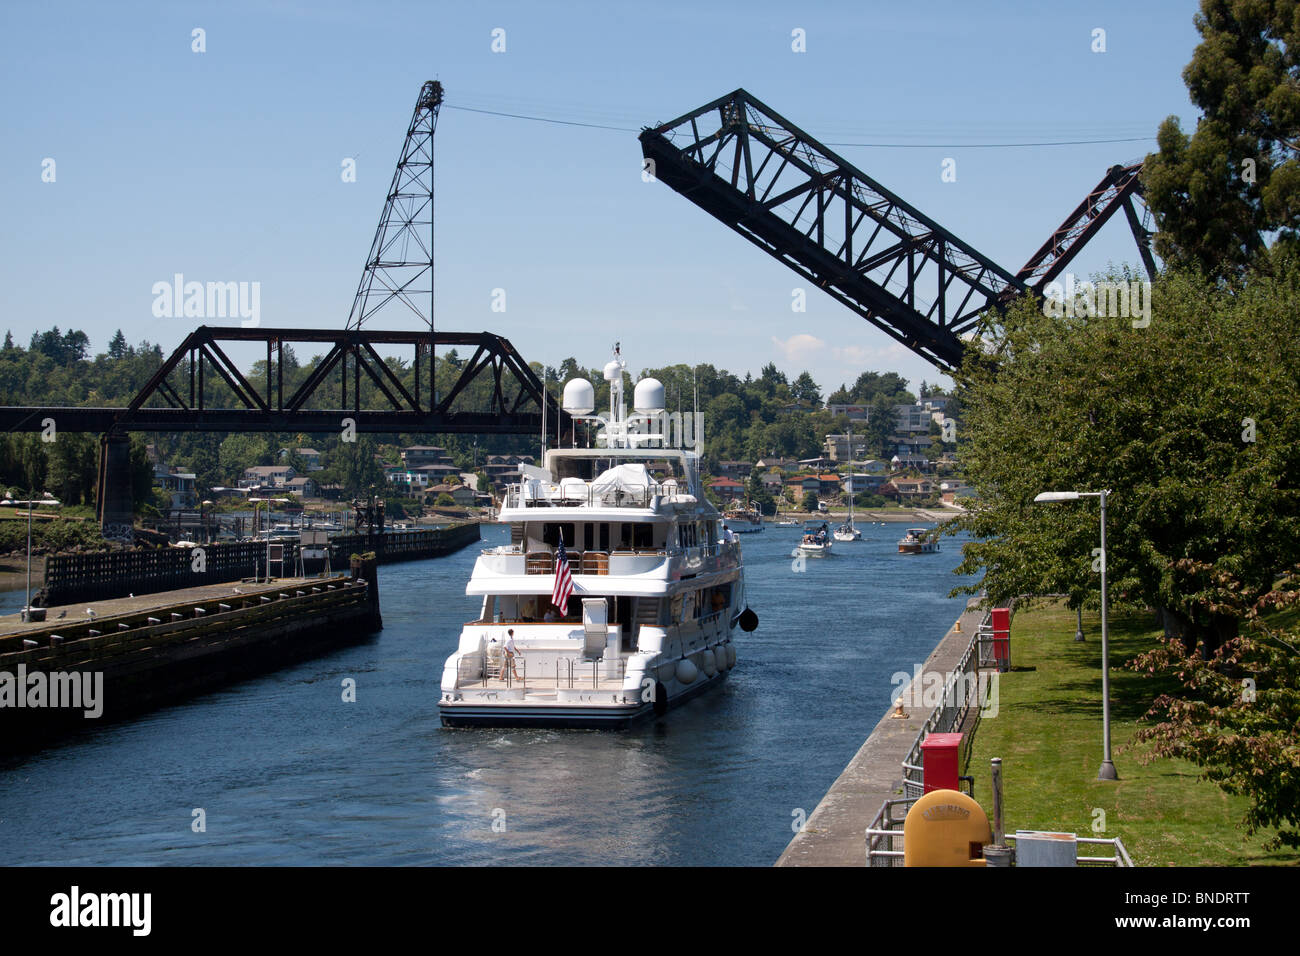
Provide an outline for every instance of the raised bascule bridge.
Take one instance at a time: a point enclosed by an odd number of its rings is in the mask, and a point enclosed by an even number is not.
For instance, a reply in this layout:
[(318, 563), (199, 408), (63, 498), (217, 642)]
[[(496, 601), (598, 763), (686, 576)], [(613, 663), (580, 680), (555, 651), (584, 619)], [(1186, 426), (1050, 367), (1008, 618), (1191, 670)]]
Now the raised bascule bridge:
[[(200, 327), (187, 336), (125, 407), (0, 407), (0, 427), (11, 432), (95, 432), (101, 435), (97, 501), (99, 521), (109, 536), (129, 537), (132, 524), (129, 432), (229, 432), (529, 434), (561, 434), (569, 419), (510, 342), (494, 333), (436, 331), (434, 324), (434, 161), (433, 138), (444, 89), (432, 80), (422, 85), (346, 326), (340, 329)], [(434, 359), (439, 347), (471, 350), (451, 384), (437, 387)], [(373, 319), (394, 314), (418, 319), (414, 332), (373, 328)], [(322, 355), (304, 378), (297, 373), (294, 345), (318, 350)], [(242, 372), (231, 353), (259, 355), (265, 350), (264, 376)]]
[(985, 315), (1000, 315), (1016, 297), (1031, 291), (1040, 293), (1122, 207), (1148, 274), (1154, 279), (1155, 263), (1150, 250), (1151, 234), (1134, 204), (1141, 202), (1140, 163), (1113, 167), (1019, 270), (1005, 268), (912, 206), (744, 90), (739, 89), (673, 120), (644, 130), (639, 137), (649, 173), (908, 348), (947, 372), (960, 366), (967, 338), (979, 335)]

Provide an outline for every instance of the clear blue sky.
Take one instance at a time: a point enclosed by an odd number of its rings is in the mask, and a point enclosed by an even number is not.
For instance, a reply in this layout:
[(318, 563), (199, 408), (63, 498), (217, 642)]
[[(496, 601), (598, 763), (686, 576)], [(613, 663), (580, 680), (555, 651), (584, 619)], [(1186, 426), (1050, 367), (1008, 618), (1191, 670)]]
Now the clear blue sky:
[[(0, 324), (24, 344), (36, 328), (82, 328), (101, 352), (115, 328), (172, 349), (196, 321), (153, 318), (151, 286), (180, 272), (190, 281), (260, 281), (262, 325), (343, 327), (421, 81), (437, 77), (447, 90), (437, 132), (437, 325), (441, 330), (492, 330), (510, 338), (528, 360), (602, 365), (617, 338), (633, 368), (702, 360), (744, 374), (772, 361), (792, 376), (807, 367), (826, 393), (868, 368), (899, 371), (916, 384), (936, 371), (828, 297), (810, 290), (806, 314), (790, 311), (797, 277), (665, 186), (641, 182), (637, 134), (490, 116), (453, 107), (474, 107), (637, 129), (668, 120), (741, 86), (824, 142), (919, 143), (919, 148), (842, 147), (845, 158), (997, 261), (1016, 270), (1111, 165), (1150, 152), (1158, 123), (1170, 113), (1195, 122), (1180, 74), (1196, 43), (1194, 0), (1073, 3), (948, 2), (364, 3), (54, 3), (0, 6), (0, 219)], [(1118, 217), (1071, 267), (1080, 275), (1137, 258), (1132, 239)], [(1139, 138), (1143, 141), (1078, 146), (984, 149), (971, 144)], [(356, 157), (358, 182), (342, 183), (340, 163)], [(940, 182), (945, 157), (957, 159), (957, 183)], [(490, 311), (492, 289), (506, 289), (507, 312)], [(191, 30), (206, 30), (206, 53), (191, 52)], [(42, 159), (56, 160), (57, 182), (41, 182)], [(493, 28), (506, 30), (506, 53), (491, 52)], [(791, 52), (793, 29), (806, 32), (807, 53)], [(1090, 51), (1097, 27), (1106, 30), (1106, 53)]]

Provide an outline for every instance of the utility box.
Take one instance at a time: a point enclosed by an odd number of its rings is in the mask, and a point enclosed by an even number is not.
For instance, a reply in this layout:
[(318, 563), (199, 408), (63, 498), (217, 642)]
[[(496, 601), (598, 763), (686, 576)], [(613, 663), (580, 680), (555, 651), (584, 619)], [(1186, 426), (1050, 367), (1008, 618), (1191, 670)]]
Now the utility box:
[(993, 657), (998, 670), (1001, 674), (1010, 670), (1010, 608), (1004, 607), (991, 609), (991, 620), (993, 631)]
[(1073, 833), (1042, 831), (1025, 831), (1016, 831), (1015, 854), (1016, 865), (1020, 867), (1077, 867), (1077, 836)]
[(964, 735), (960, 733), (935, 733), (927, 736), (921, 744), (923, 772), (923, 793), (929, 793), (936, 790), (959, 790), (959, 755), (961, 742)]

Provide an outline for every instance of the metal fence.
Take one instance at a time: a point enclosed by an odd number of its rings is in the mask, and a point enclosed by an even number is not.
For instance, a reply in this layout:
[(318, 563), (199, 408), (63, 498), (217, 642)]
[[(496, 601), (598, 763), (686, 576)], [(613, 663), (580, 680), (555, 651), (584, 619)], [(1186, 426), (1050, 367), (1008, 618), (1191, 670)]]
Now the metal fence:
[[(904, 845), (903, 826), (908, 811), (918, 798), (905, 797), (885, 801), (865, 833), (866, 847), (866, 866), (871, 867), (892, 867), (904, 865)], [(1133, 867), (1132, 860), (1120, 838), (1098, 838), (1076, 837), (1076, 865), (1096, 867)], [(1082, 855), (1087, 850), (1103, 847), (1109, 849), (1109, 855)], [(1004, 838), (1007, 844), (1014, 847), (1015, 835), (1008, 834)]]
[(918, 798), (907, 797), (884, 801), (871, 825), (866, 831), (866, 862), (869, 867), (903, 866), (903, 833), (902, 828), (907, 812)]
[(624, 659), (607, 660), (603, 658), (592, 660), (558, 656), (551, 667), (548, 662), (537, 662), (530, 679), (527, 658), (522, 654), (516, 654), (511, 665), (503, 654), (495, 659), (484, 651), (463, 654), (457, 663), (457, 687), (489, 686), (489, 681), (503, 681), (507, 690), (516, 687), (527, 690), (531, 678), (534, 688), (547, 689), (600, 689), (602, 684), (617, 684), (620, 688), (626, 675), (626, 663)]
[[(928, 734), (953, 732), (964, 723), (972, 706), (979, 707), (981, 703), (980, 697), (979, 672), (986, 654), (992, 655), (992, 636), (991, 613), (987, 613), (981, 622), (954, 671), (949, 674), (942, 689), (942, 697), (931, 712), (903, 761), (903, 793), (905, 798), (918, 798), (924, 793), (923, 768), (921, 762), (921, 746)], [(920, 691), (915, 680), (912, 686), (913, 693)]]
[(668, 483), (645, 485), (635, 485), (608, 482), (604, 484), (589, 483), (574, 479), (557, 484), (544, 482), (512, 484), (507, 486), (502, 507), (581, 507), (604, 506), (639, 508), (652, 507), (655, 497), (669, 497), (688, 493), (689, 489), (685, 484)]
[[(868, 866), (902, 866), (904, 857), (902, 827), (908, 810), (924, 793), (924, 775), (921, 746), (928, 734), (954, 732), (963, 725), (973, 706), (978, 709), (983, 703), (979, 682), (979, 671), (997, 668), (991, 610), (981, 620), (957, 667), (946, 679), (941, 699), (933, 709), (903, 762), (903, 797), (885, 801), (865, 833), (866, 843), (866, 861)], [(1080, 865), (1132, 867), (1132, 862), (1120, 839), (1076, 837), (1076, 863)], [(1077, 856), (1084, 847), (1110, 847), (1110, 856)], [(1007, 842), (1014, 841), (1014, 836), (1006, 836)]]
[[(1089, 838), (1076, 836), (1076, 865), (1087, 866), (1134, 867), (1128, 852), (1120, 838)], [(1088, 847), (1107, 847), (1111, 855), (1105, 856), (1085, 856), (1080, 854)], [(1017, 836), (1008, 833), (1005, 838), (1009, 846), (1013, 846)]]

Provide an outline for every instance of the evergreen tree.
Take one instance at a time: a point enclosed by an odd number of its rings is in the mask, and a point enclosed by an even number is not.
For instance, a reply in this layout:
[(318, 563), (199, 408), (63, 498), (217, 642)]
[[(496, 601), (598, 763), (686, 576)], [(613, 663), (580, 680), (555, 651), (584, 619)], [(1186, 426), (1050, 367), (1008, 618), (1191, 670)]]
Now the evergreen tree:
[(1158, 130), (1159, 152), (1147, 156), (1142, 174), (1146, 200), (1156, 217), (1155, 250), (1169, 266), (1195, 268), (1211, 278), (1239, 278), (1252, 263), (1261, 263), (1265, 235), (1276, 233), (1281, 242), (1294, 242), (1300, 234), (1300, 82), (1300, 21), (1292, 0), (1203, 0), (1194, 21), (1202, 38), (1183, 74), (1190, 98), (1204, 113), (1191, 136), (1183, 132), (1176, 116), (1167, 117)]
[(126, 342), (123, 332), (119, 328), (110, 341), (107, 354), (109, 358), (116, 360), (126, 357), (129, 347)]

